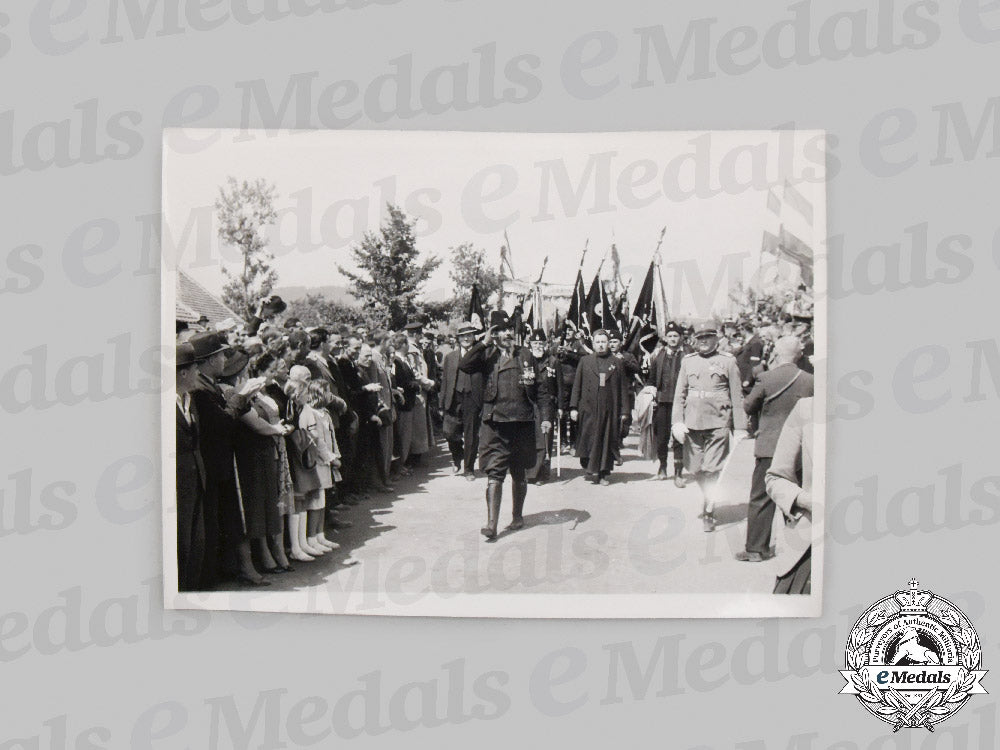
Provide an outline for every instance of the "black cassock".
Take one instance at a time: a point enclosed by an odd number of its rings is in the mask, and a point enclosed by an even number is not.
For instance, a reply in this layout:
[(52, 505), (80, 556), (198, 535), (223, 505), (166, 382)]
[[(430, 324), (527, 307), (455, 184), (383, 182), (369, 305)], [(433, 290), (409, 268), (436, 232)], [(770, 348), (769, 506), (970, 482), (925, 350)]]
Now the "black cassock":
[(589, 354), (580, 358), (569, 406), (578, 410), (579, 431), (577, 436), (576, 453), (587, 472), (593, 474), (610, 472), (619, 456), (619, 442), (622, 417), (628, 415), (628, 375), (620, 360), (610, 355)]

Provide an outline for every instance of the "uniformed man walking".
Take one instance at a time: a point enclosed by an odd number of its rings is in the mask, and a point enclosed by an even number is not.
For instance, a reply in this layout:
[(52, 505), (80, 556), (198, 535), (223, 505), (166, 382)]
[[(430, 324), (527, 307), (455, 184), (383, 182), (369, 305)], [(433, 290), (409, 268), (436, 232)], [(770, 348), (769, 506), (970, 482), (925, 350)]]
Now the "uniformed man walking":
[(546, 383), (537, 380), (529, 351), (516, 346), (510, 320), (504, 311), (494, 311), (491, 315), (490, 326), (481, 342), (474, 345), (460, 360), (459, 369), (467, 373), (482, 373), (485, 382), (480, 440), (480, 465), (488, 477), (486, 493), (488, 521), (481, 531), (489, 542), (496, 538), (503, 483), (508, 471), (511, 475), (513, 498), (512, 522), (507, 528), (513, 531), (524, 527), (523, 509), (527, 491), (525, 471), (535, 462), (535, 404), (539, 405), (543, 417), (542, 430), (552, 431), (551, 404)]
[(674, 438), (684, 443), (684, 465), (693, 475), (703, 494), (703, 525), (706, 532), (714, 531), (717, 523), (714, 513), (715, 491), (719, 476), (731, 449), (730, 429), (735, 443), (746, 436), (746, 416), (743, 409), (740, 373), (734, 356), (718, 352), (718, 332), (714, 324), (707, 322), (698, 325), (694, 332), (695, 351), (682, 359), (673, 403), (672, 430)]

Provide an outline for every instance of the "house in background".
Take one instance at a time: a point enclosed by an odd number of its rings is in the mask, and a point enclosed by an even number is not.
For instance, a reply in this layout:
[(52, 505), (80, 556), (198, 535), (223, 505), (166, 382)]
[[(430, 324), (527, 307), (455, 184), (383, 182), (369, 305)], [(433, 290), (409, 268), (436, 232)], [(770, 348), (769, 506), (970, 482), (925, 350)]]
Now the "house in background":
[(218, 324), (229, 319), (239, 324), (244, 322), (240, 316), (181, 269), (178, 268), (175, 307), (175, 318), (178, 323), (196, 324), (203, 316), (207, 317), (209, 324)]

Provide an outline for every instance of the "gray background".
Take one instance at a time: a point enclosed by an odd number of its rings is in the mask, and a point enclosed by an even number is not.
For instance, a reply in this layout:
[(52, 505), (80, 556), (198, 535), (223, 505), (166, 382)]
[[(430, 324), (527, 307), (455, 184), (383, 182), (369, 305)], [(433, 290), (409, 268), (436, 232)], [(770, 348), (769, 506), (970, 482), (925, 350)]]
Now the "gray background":
[[(837, 697), (846, 636), (861, 608), (915, 577), (967, 610), (983, 639), (985, 668), (996, 660), (998, 629), (995, 599), (1000, 486), (994, 459), (1000, 362), (994, 326), (1000, 247), (995, 205), (1000, 109), (995, 90), (1000, 14), (998, 3), (873, 2), (728, 4), (403, 2), (241, 24), (227, 0), (204, 10), (219, 25), (200, 31), (195, 3), (180, 4), (178, 33), (161, 34), (166, 3), (116, 2), (117, 33), (106, 3), (62, 0), (19, 4), (0, 13), (0, 173), (5, 233), (0, 259), (0, 307), (4, 323), (0, 392), (3, 417), (0, 748), (330, 746), (357, 732), (358, 746), (420, 745), (502, 747), (510, 743), (731, 748), (996, 747), (996, 698), (981, 696), (934, 734), (891, 734), (847, 696)], [(518, 130), (646, 130), (796, 126), (828, 129), (838, 140), (828, 163), (831, 254), (828, 529), (825, 616), (815, 621), (524, 622), (163, 612), (159, 605), (158, 406), (158, 276), (147, 260), (158, 248), (143, 232), (159, 209), (160, 132), (164, 125), (322, 127), (313, 103), (276, 119), (245, 105), (242, 82), (262, 80), (277, 101), (292, 75), (316, 71), (318, 88), (345, 79), (365, 87), (401, 55), (412, 54), (416, 81), (437, 65), (473, 62), (482, 44), (495, 44), (499, 61), (521, 54), (537, 56), (538, 89), (527, 102), (400, 118), (364, 111), (352, 127)], [(695, 36), (672, 82), (653, 64), (647, 86), (639, 86), (641, 28), (661, 26), (674, 54), (688, 31)], [(798, 62), (776, 68), (767, 31), (808, 10)], [(838, 54), (826, 31), (844, 13), (867, 17), (867, 41)], [(749, 39), (743, 73), (731, 66), (727, 46)], [(363, 717), (361, 699), (344, 715), (353, 690), (382, 693)], [(581, 75), (577, 60), (584, 43), (599, 63)], [(259, 701), (259, 723), (242, 739), (235, 724), (249, 722)], [(913, 242), (923, 224), (930, 240), (926, 255)], [(622, 655), (634, 652), (638, 671), (621, 671)], [(89, 107), (97, 110), (95, 132), (80, 121)], [(398, 696), (413, 690), (405, 712)]]

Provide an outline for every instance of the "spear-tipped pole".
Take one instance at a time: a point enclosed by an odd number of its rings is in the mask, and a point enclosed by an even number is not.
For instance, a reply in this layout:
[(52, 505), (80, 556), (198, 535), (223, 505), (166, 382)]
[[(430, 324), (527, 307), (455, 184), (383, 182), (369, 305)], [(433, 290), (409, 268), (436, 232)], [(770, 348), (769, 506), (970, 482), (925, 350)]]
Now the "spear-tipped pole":
[(660, 256), (660, 249), (662, 245), (665, 235), (666, 227), (665, 225), (661, 230), (657, 243), (655, 250), (654, 248), (653, 259), (657, 266), (662, 262), (662, 258)]
[(543, 262), (539, 276), (535, 282), (535, 286), (541, 284), (547, 265), (549, 258), (550, 257), (546, 255), (543, 260)]
[(583, 267), (585, 258), (588, 251), (589, 245), (589, 238), (586, 238), (579, 266), (579, 270), (582, 272)]

